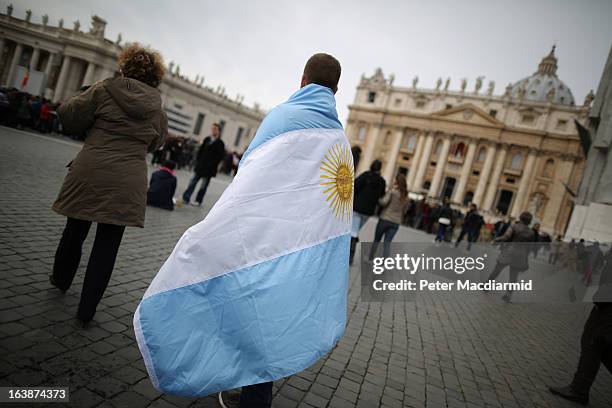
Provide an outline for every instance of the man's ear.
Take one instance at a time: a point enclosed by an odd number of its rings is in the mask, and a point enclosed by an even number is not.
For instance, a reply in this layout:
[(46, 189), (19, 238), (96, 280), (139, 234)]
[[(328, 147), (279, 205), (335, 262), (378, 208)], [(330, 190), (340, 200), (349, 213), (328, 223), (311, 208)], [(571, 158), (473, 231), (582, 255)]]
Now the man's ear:
[(305, 75), (302, 75), (300, 87), (301, 88), (306, 87), (304, 86), (308, 85), (307, 79)]

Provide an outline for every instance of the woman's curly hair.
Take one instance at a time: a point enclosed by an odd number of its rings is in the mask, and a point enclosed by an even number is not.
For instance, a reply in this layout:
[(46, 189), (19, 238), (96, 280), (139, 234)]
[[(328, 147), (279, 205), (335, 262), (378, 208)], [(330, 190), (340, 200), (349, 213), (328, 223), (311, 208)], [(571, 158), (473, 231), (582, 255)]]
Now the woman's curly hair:
[(118, 60), (120, 70), (123, 76), (141, 81), (156, 88), (161, 84), (165, 71), (162, 55), (158, 52), (142, 46), (138, 43), (132, 43), (124, 48), (120, 54)]

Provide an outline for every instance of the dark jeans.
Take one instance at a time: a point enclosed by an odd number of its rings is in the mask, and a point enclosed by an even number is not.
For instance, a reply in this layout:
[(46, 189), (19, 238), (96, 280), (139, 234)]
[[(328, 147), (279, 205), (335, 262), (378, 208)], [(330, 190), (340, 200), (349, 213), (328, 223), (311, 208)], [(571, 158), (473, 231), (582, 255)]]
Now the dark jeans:
[[(95, 238), (87, 266), (77, 314), (78, 318), (84, 321), (90, 321), (94, 316), (97, 306), (103, 295), (111, 276), (125, 227), (115, 225), (98, 223)], [(70, 287), (79, 266), (83, 244), (89, 232), (92, 222), (68, 218), (57, 249), (53, 269), (53, 277), (56, 285), (62, 290), (66, 290)]]
[(580, 393), (588, 393), (590, 388), (594, 381), (602, 362), (611, 374), (612, 372), (612, 306), (609, 305), (604, 308), (595, 305), (585, 325), (581, 339), (581, 352), (577, 370), (572, 383), (572, 388)]
[(467, 236), (467, 249), (470, 250), (471, 248), (472, 243), (476, 241), (477, 236), (476, 232), (468, 228), (462, 228), (456, 242), (457, 246), (463, 239), (466, 234)]
[(379, 219), (375, 231), (375, 237), (371, 249), (369, 258), (371, 261), (374, 257), (379, 243), (384, 235), (383, 253), (384, 257), (389, 257), (390, 253), (390, 245), (393, 239), (399, 228), (398, 224), (383, 219)]
[(273, 382), (266, 382), (264, 383), (256, 384), (242, 387), (242, 390), (240, 398), (240, 408), (270, 408), (272, 403)]
[(446, 241), (446, 236), (448, 225), (438, 223), (438, 229), (435, 241), (440, 242), (442, 242)]
[[(493, 270), (489, 276), (487, 280), (492, 280), (496, 279), (503, 270), (508, 264), (501, 263), (497, 262)], [(518, 276), (520, 272), (519, 270), (511, 266), (510, 265), (509, 276), (509, 282), (514, 283), (518, 282)], [(508, 290), (507, 293), (510, 294), (512, 293), (512, 290)]]
[(192, 195), (194, 191), (199, 180), (202, 179), (202, 183), (196, 197), (196, 202), (200, 205), (203, 201), (203, 199), (206, 192), (211, 179), (211, 177), (206, 177), (198, 174), (194, 174), (194, 175), (190, 181), (188, 186), (183, 195), (183, 200), (185, 203), (189, 203)]

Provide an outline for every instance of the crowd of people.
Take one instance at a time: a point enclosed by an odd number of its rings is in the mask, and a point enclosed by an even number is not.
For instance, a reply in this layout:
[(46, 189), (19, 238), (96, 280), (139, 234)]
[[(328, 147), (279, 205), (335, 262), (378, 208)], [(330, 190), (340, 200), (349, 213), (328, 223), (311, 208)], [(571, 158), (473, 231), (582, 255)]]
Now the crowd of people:
[(0, 90), (0, 125), (12, 127), (20, 129), (30, 129), (38, 131), (42, 133), (56, 132), (60, 132), (60, 124), (58, 119), (57, 110), (60, 104), (54, 103), (43, 97), (32, 95), (14, 88), (8, 88), (2, 87)]
[(523, 214), (523, 218), (516, 219), (506, 216), (493, 223), (487, 223), (479, 212), (476, 203), (471, 203), (465, 213), (451, 206), (447, 196), (438, 202), (424, 197), (417, 201), (409, 198), (405, 177), (401, 173), (397, 175), (391, 188), (387, 189), (386, 182), (381, 175), (382, 163), (375, 159), (368, 170), (357, 177), (354, 186), (355, 193), (353, 219), (351, 234), (350, 261), (352, 264), (359, 239), (359, 232), (371, 216), (378, 216), (378, 222), (376, 226), (369, 258), (373, 258), (380, 241), (384, 241), (384, 257), (389, 255), (391, 243), (401, 224), (436, 236), (433, 241), (438, 245), (445, 242), (458, 247), (465, 238), (467, 243), (466, 250), (470, 251), (474, 242), (498, 242), (511, 239), (508, 235), (509, 231), (520, 230), (526, 242), (537, 243), (526, 247), (525, 258), (538, 258), (562, 269), (575, 271), (580, 274), (585, 285), (590, 286), (593, 280), (593, 275), (601, 272), (607, 256), (612, 256), (612, 248), (606, 257), (598, 241), (589, 245), (582, 239), (565, 242), (559, 234), (553, 241), (549, 234), (541, 229), (541, 223), (534, 221), (531, 214)]

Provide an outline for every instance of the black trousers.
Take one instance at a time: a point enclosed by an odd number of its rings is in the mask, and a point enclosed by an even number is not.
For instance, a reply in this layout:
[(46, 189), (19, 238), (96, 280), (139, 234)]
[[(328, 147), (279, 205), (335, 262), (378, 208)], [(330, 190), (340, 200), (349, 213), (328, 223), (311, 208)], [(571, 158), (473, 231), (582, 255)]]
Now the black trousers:
[[(111, 276), (125, 227), (111, 224), (98, 224), (95, 238), (86, 271), (77, 314), (78, 318), (84, 321), (90, 321), (94, 316), (97, 306), (103, 295)], [(57, 249), (53, 269), (53, 277), (56, 284), (61, 290), (67, 290), (71, 285), (80, 263), (82, 247), (93, 222), (68, 218)]]
[(594, 306), (585, 325), (581, 339), (581, 352), (577, 370), (572, 383), (572, 388), (578, 392), (587, 394), (595, 379), (602, 362), (611, 374), (612, 372), (612, 305), (608, 305), (604, 307), (598, 306)]
[(264, 383), (256, 384), (242, 387), (242, 390), (240, 400), (240, 408), (270, 408), (272, 403), (273, 382), (266, 382)]

